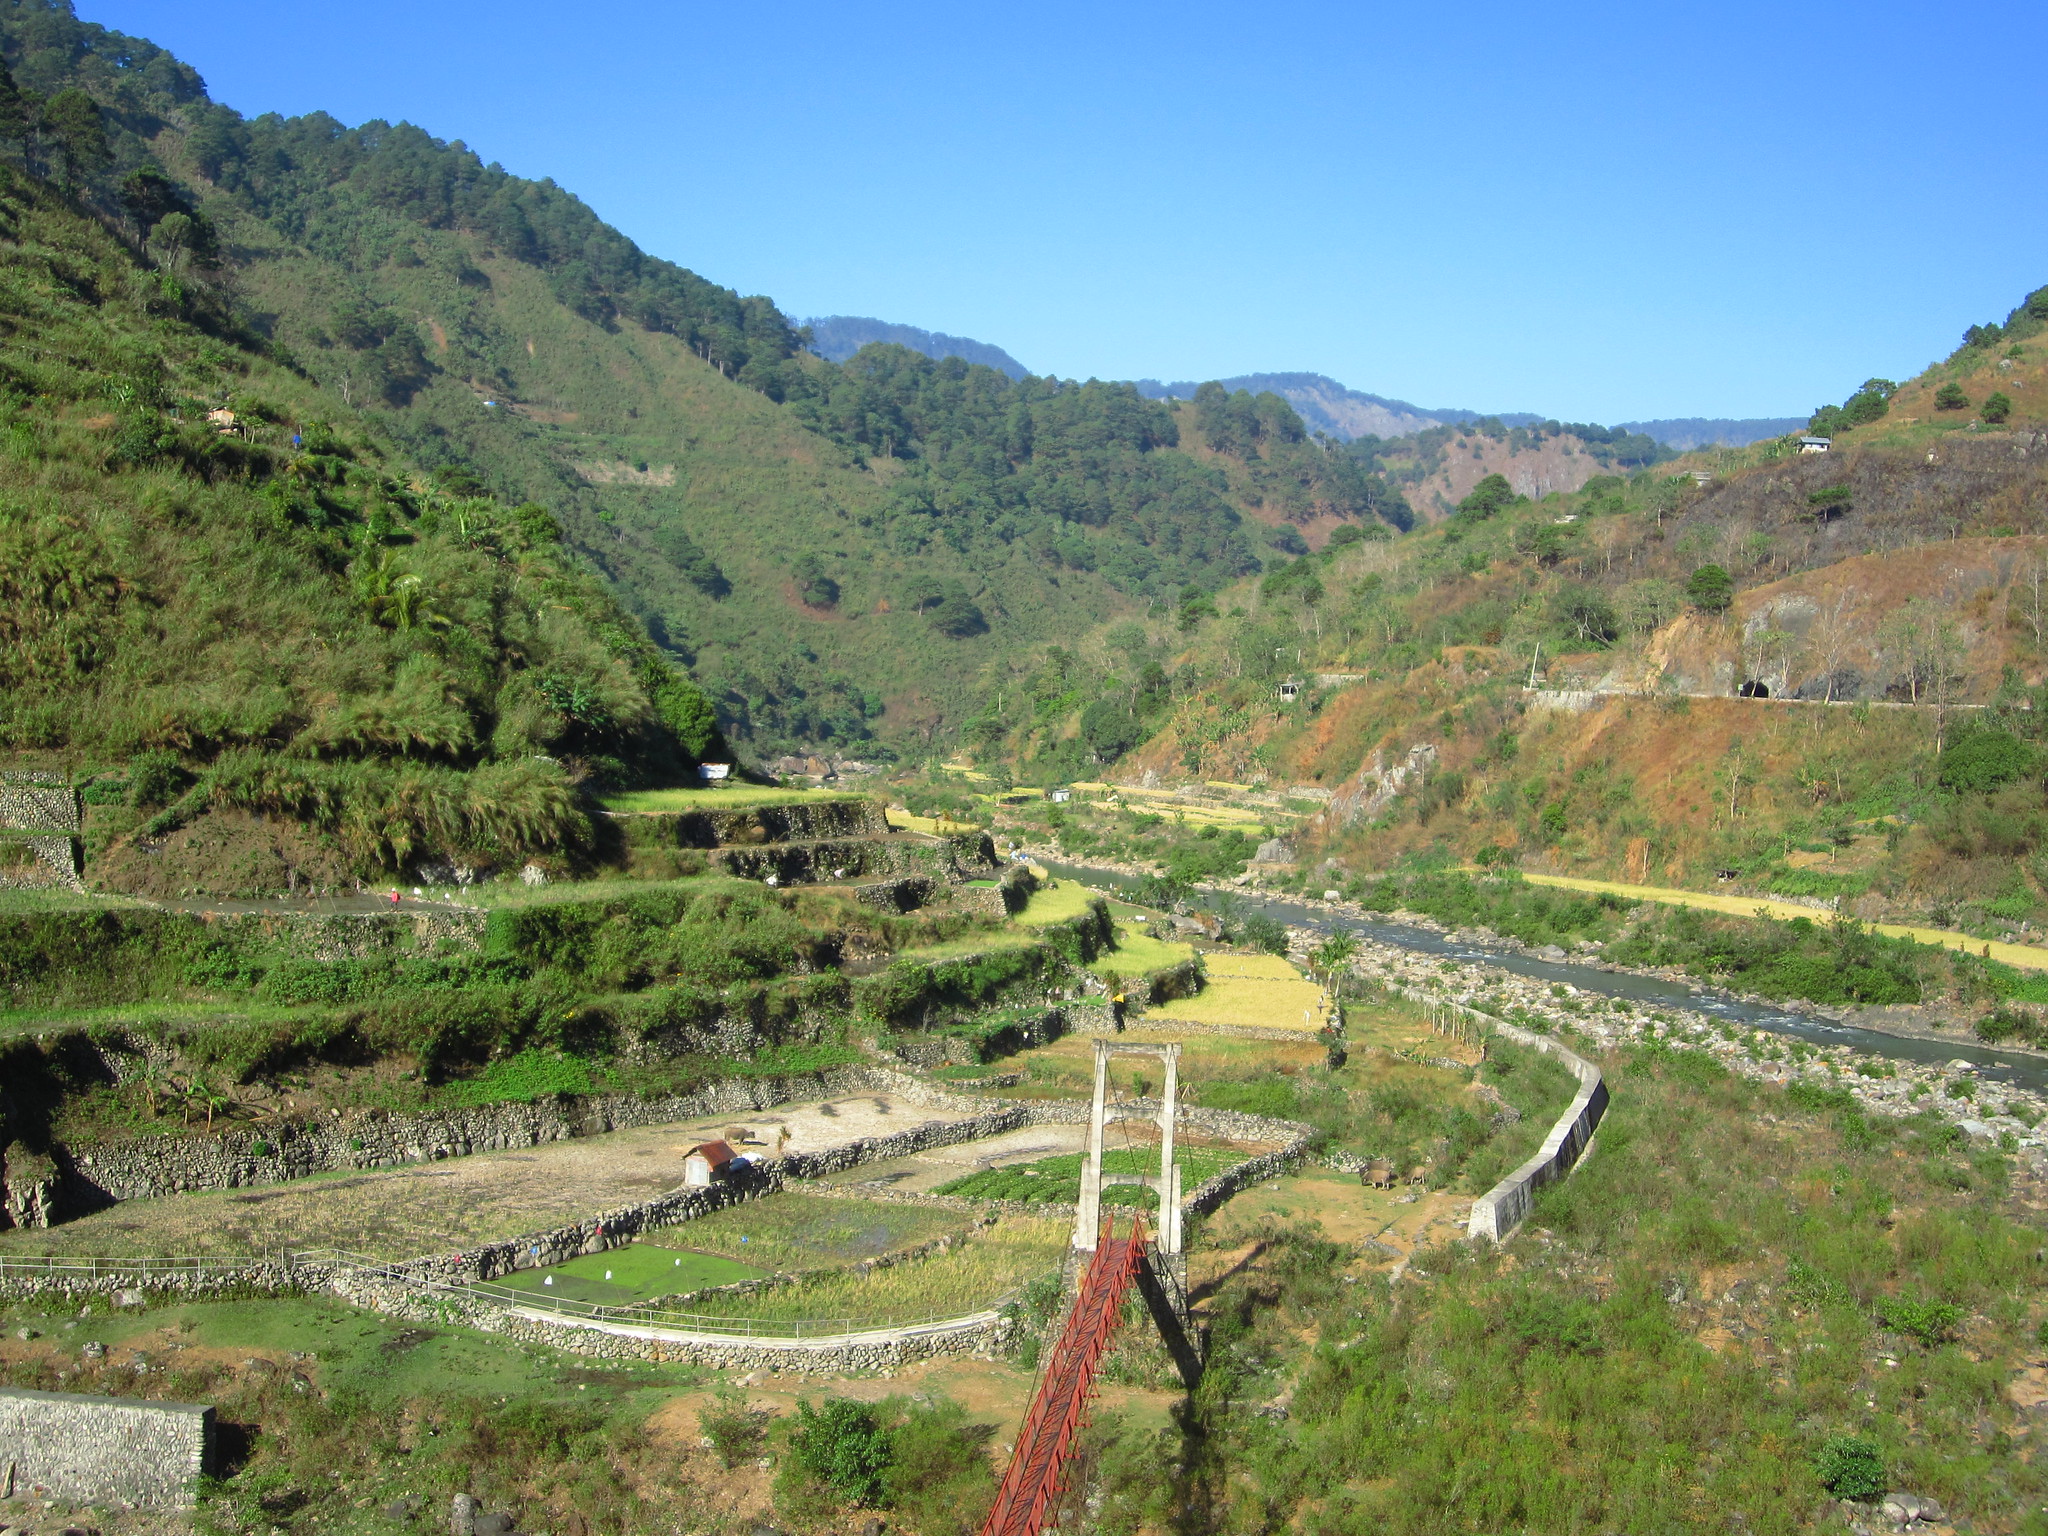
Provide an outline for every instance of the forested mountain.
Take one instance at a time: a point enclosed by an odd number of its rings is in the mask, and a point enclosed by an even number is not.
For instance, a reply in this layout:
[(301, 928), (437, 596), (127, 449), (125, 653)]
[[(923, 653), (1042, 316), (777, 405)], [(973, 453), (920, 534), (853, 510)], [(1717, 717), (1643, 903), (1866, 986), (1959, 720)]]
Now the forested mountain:
[(803, 323), (811, 334), (813, 351), (834, 362), (845, 362), (867, 344), (882, 343), (908, 348), (935, 360), (953, 357), (999, 370), (1014, 379), (1023, 379), (1030, 371), (1000, 347), (970, 339), (864, 317), (832, 316), (812, 318)]
[(645, 255), (556, 185), (522, 180), (407, 125), (241, 116), (209, 99), (195, 72), (153, 45), (80, 22), (65, 4), (0, 0), (0, 51), (33, 99), (71, 99), (101, 138), (81, 149), (47, 121), (20, 142), (33, 168), (67, 176), (80, 197), (187, 284), (219, 290), (278, 358), (362, 411), (443, 485), (544, 505), (563, 527), (566, 545), (712, 694), (737, 738), (764, 744), (891, 739), (927, 747), (964, 717), (978, 672), (1008, 648), (1256, 568), (1268, 537), (1257, 521), (1364, 515), (1386, 501), (1352, 463), (1326, 462), (1295, 423), (1181, 451), (1174, 414), (1124, 387), (1036, 380), (878, 345), (840, 366), (813, 354), (777, 308)]
[(978, 752), (1022, 777), (1251, 781), (1306, 787), (1322, 811), (1301, 830), (1299, 890), (1329, 885), (1319, 860), (1360, 871), (1473, 860), (1545, 872), (1835, 900), (1855, 916), (1961, 926), (1992, 939), (2048, 921), (2048, 822), (2039, 808), (2048, 750), (2048, 470), (2038, 450), (2048, 417), (2048, 289), (2040, 290), (1913, 380), (1870, 380), (1814, 419), (1834, 435), (1829, 453), (1802, 453), (1793, 435), (1670, 461), (1649, 439), (1581, 428), (1446, 427), (1391, 443), (1355, 443), (1416, 499), (1445, 475), (1570, 447), (1582, 479), (1567, 487), (1525, 492), (1498, 469), (1477, 476), (1439, 520), (1385, 543), (1339, 527), (1323, 548), (1146, 622), (1119, 621), (1017, 661), (971, 733)]

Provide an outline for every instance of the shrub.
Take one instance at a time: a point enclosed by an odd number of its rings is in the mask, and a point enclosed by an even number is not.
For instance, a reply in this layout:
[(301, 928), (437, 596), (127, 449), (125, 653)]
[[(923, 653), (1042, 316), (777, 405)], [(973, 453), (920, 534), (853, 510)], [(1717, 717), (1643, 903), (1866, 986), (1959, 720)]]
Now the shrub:
[(190, 781), (190, 777), (175, 754), (167, 751), (153, 751), (140, 754), (129, 764), (129, 803), (136, 808), (167, 806), (176, 798)]
[(1914, 1337), (1923, 1345), (1931, 1348), (1949, 1339), (1965, 1314), (1962, 1308), (1950, 1303), (1934, 1301), (1917, 1301), (1907, 1298), (1883, 1298), (1875, 1306), (1875, 1316), (1882, 1327)]
[(1597, 1331), (1598, 1309), (1594, 1303), (1543, 1291), (1517, 1295), (1508, 1308), (1503, 1322), (1512, 1335), (1527, 1347), (1548, 1349), (1561, 1354), (1588, 1354), (1597, 1352), (1600, 1343)]
[(726, 1470), (734, 1470), (742, 1461), (756, 1455), (765, 1436), (764, 1415), (747, 1408), (744, 1395), (735, 1388), (721, 1385), (714, 1393), (713, 1405), (700, 1413), (699, 1426)]
[(800, 1402), (790, 1442), (793, 1463), (804, 1475), (856, 1505), (874, 1505), (884, 1494), (883, 1476), (891, 1461), (889, 1439), (870, 1406), (845, 1399), (832, 1399), (818, 1412), (808, 1401)]
[(1239, 941), (1261, 951), (1283, 956), (1288, 950), (1288, 935), (1285, 926), (1277, 920), (1262, 913), (1252, 913), (1239, 924), (1236, 936)]
[(924, 1536), (970, 1536), (985, 1516), (995, 1484), (983, 1443), (985, 1427), (968, 1424), (963, 1408), (943, 1399), (930, 1404), (910, 1404), (902, 1421), (889, 1430), (888, 1463), (882, 1474), (883, 1501), (900, 1512), (907, 1524)]
[(2002, 1003), (1997, 1009), (1977, 1021), (1975, 1030), (1981, 1040), (1994, 1044), (2017, 1038), (2031, 1044), (2039, 1042), (2043, 1037), (2043, 1024), (2040, 1018), (2027, 1010)]
[(1937, 410), (1950, 411), (1967, 409), (1971, 403), (1957, 382), (1944, 383), (1936, 392), (1934, 402)]
[(454, 1096), (458, 1102), (472, 1104), (507, 1102), (528, 1102), (557, 1095), (590, 1093), (594, 1084), (590, 1064), (571, 1055), (527, 1049), (512, 1057), (494, 1062), (477, 1076), (455, 1086)]
[(2012, 403), (2007, 395), (2001, 391), (1994, 393), (1986, 399), (1981, 412), (1982, 420), (1992, 424), (2002, 424), (2010, 418)]
[(1728, 572), (1719, 565), (1708, 564), (1695, 569), (1689, 578), (1684, 589), (1686, 598), (1704, 612), (1721, 613), (1731, 606), (1734, 592), (1734, 583)]
[(1888, 1473), (1879, 1448), (1867, 1440), (1839, 1435), (1825, 1442), (1815, 1456), (1815, 1471), (1823, 1486), (1838, 1498), (1868, 1501), (1882, 1496), (1889, 1488)]
[(1940, 755), (1938, 775), (1941, 786), (1959, 794), (1987, 793), (2026, 775), (2034, 767), (2037, 755), (2032, 745), (2005, 731), (1993, 729), (1973, 732), (1948, 746)]

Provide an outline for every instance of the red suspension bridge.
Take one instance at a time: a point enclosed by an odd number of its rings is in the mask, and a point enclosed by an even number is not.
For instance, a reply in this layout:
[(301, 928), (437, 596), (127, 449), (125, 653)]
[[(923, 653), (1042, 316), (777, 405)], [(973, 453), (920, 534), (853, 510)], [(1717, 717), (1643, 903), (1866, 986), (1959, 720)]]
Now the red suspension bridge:
[(1098, 1242), (1084, 1269), (1064, 1325), (1051, 1350), (982, 1536), (1037, 1536), (1056, 1514), (1078, 1430), (1084, 1419), (1101, 1361), (1119, 1324), (1133, 1283), (1138, 1285), (1190, 1385), (1198, 1368), (1185, 1328), (1185, 1303), (1180, 1301), (1178, 1281), (1146, 1240), (1143, 1217), (1133, 1214), (1127, 1237), (1114, 1236), (1114, 1217), (1104, 1217)]
[[(1136, 1283), (1185, 1383), (1192, 1389), (1202, 1369), (1179, 1271), (1182, 1209), (1180, 1170), (1174, 1159), (1179, 1042), (1139, 1044), (1097, 1038), (1088, 1147), (1082, 1171), (1073, 1247), (1086, 1261), (1060, 1333), (1047, 1355), (1029, 1411), (981, 1536), (1038, 1536), (1055, 1515), (1100, 1364), (1120, 1323), (1132, 1285)], [(1156, 1121), (1160, 1131), (1158, 1176), (1103, 1172), (1103, 1142), (1109, 1118), (1109, 1064), (1120, 1054), (1159, 1057), (1166, 1071)], [(1148, 1240), (1142, 1215), (1133, 1212), (1126, 1237), (1115, 1236), (1115, 1213), (1103, 1211), (1102, 1189), (1109, 1184), (1138, 1185), (1152, 1189), (1158, 1200), (1158, 1240)]]

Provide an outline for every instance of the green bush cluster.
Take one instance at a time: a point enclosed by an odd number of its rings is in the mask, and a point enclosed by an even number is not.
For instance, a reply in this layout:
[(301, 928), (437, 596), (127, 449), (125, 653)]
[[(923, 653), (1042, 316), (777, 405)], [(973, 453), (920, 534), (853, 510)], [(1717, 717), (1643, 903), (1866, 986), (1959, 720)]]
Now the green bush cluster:
[(929, 1400), (884, 1399), (879, 1405), (833, 1397), (820, 1406), (804, 1398), (784, 1430), (788, 1451), (774, 1481), (774, 1498), (785, 1517), (817, 1525), (850, 1507), (888, 1509), (924, 1536), (967, 1536), (984, 1516), (995, 1490), (994, 1476), (985, 1447), (986, 1429), (969, 1423), (964, 1410), (947, 1398)]
[(1882, 936), (1847, 918), (1822, 925), (1802, 917), (1785, 921), (1727, 918), (1681, 907), (1644, 922), (1607, 948), (1607, 958), (1626, 965), (1678, 968), (1700, 978), (1726, 982), (1775, 998), (1802, 998), (1825, 1003), (1893, 1004), (1921, 1001), (1927, 962), (1913, 941)]
[(1371, 882), (1354, 882), (1348, 893), (1369, 911), (1385, 913), (1403, 909), (1418, 912), (1457, 927), (1483, 927), (1532, 945), (1568, 945), (1582, 938), (1608, 938), (1633, 904), (1610, 894), (1586, 895), (1528, 883), (1511, 871), (1476, 877), (1457, 871), (1425, 872), (1409, 875), (1389, 875)]

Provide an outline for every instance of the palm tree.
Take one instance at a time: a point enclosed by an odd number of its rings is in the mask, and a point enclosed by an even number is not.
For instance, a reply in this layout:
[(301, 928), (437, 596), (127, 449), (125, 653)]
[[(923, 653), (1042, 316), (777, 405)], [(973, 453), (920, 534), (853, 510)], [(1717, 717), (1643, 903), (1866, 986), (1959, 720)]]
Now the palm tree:
[(1357, 937), (1348, 932), (1339, 932), (1328, 937), (1310, 955), (1311, 966), (1320, 974), (1326, 985), (1337, 972), (1343, 969), (1358, 951)]

